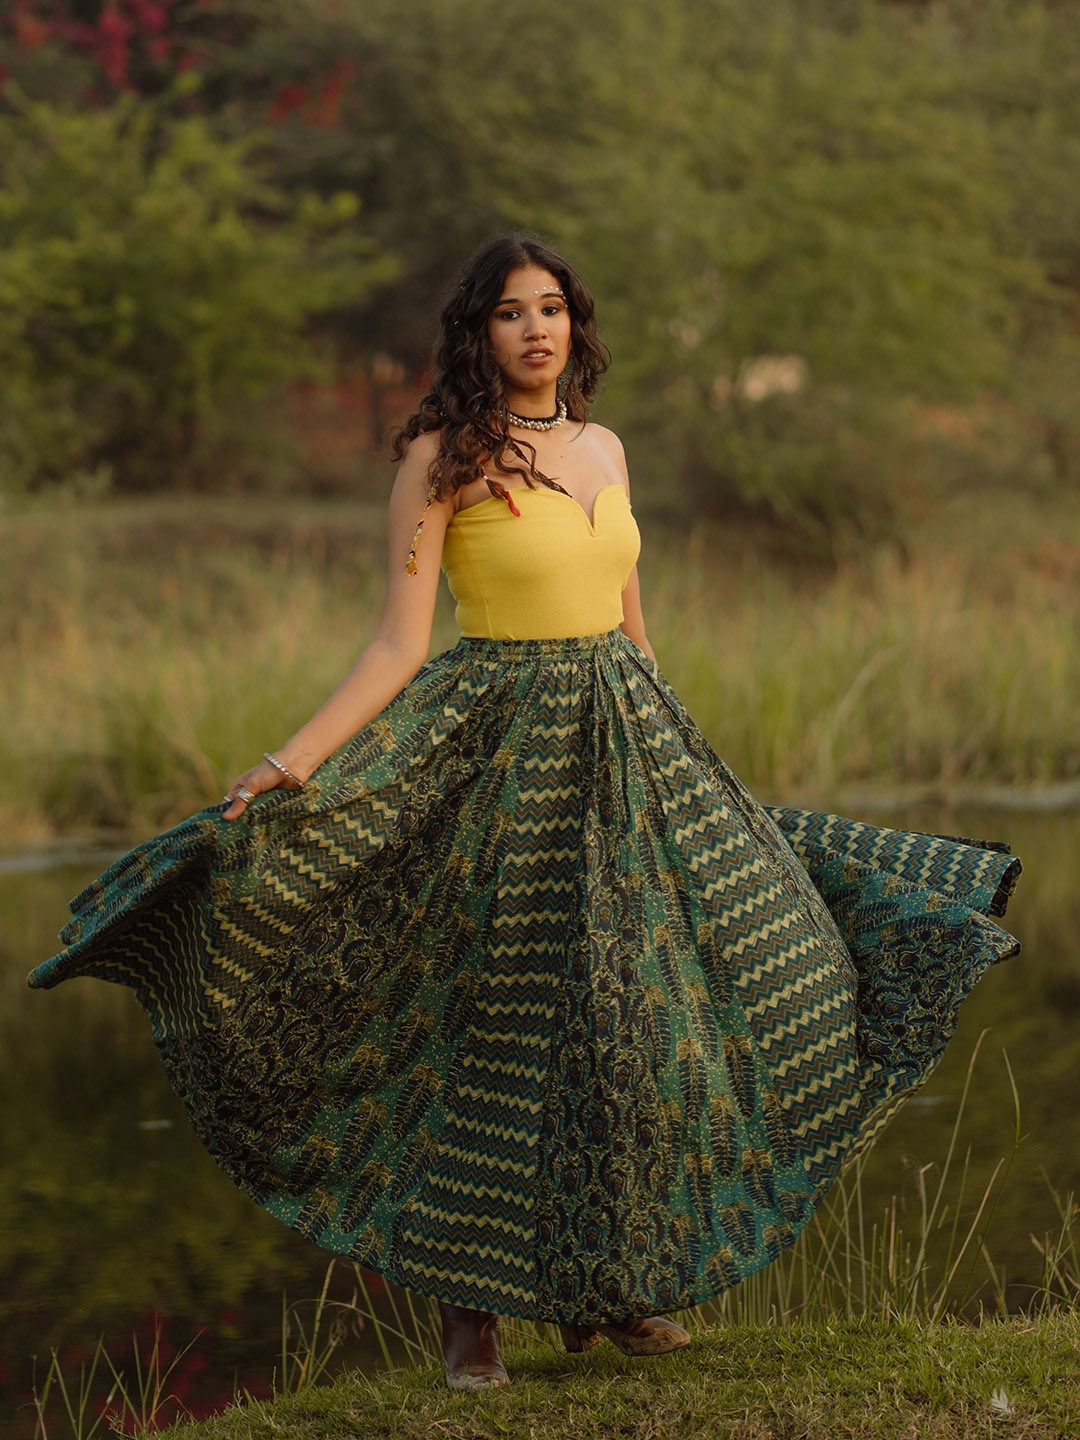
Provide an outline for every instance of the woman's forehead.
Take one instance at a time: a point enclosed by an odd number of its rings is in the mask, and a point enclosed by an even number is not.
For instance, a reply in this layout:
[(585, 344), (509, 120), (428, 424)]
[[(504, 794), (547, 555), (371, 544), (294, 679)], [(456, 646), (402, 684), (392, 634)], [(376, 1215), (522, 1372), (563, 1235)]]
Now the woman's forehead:
[(512, 298), (520, 301), (544, 294), (563, 294), (563, 289), (557, 278), (544, 268), (533, 264), (510, 270), (505, 278), (500, 295), (501, 300)]

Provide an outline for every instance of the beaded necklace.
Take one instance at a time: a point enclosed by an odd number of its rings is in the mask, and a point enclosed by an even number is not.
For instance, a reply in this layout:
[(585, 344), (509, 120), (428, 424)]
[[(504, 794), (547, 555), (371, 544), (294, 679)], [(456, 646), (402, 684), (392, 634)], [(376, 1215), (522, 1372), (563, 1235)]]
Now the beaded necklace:
[(554, 416), (541, 418), (523, 417), (507, 410), (506, 415), (508, 421), (515, 426), (534, 431), (547, 432), (559, 427), (564, 423), (567, 417), (567, 407), (565, 401), (560, 400)]

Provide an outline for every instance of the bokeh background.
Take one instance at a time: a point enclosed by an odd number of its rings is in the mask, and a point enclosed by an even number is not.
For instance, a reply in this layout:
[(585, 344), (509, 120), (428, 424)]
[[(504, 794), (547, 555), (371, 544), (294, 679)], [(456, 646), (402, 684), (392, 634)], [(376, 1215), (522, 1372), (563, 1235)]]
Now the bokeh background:
[[(916, 1204), (913, 1176), (941, 1156), (968, 1057), (982, 1026), (992, 1026), (969, 1125), (975, 1194), (1012, 1141), (1012, 1103), (999, 1051), (1008, 1048), (1031, 1130), (986, 1240), (1001, 1279), (987, 1291), (1022, 1309), (1041, 1280), (1037, 1238), (1070, 1213), (1080, 1176), (1076, 1090), (1080, 977), (1074, 900), (1080, 791), (1080, 5), (1071, 0), (309, 0), (6, 0), (0, 7), (0, 1091), (0, 1424), (32, 1435), (33, 1357), (56, 1347), (75, 1371), (102, 1332), (119, 1355), (164, 1323), (169, 1346), (203, 1335), (175, 1382), (193, 1412), (270, 1384), (282, 1296), (317, 1294), (326, 1258), (271, 1223), (224, 1183), (187, 1131), (129, 996), (97, 986), (29, 997), (22, 975), (51, 949), (66, 899), (127, 844), (196, 809), (310, 713), (355, 657), (379, 612), (388, 431), (422, 391), (436, 305), (464, 255), (491, 231), (525, 226), (567, 251), (593, 288), (613, 364), (595, 416), (625, 439), (646, 546), (641, 567), (647, 618), (660, 662), (719, 751), (763, 798), (807, 803), (932, 830), (1010, 838), (1027, 863), (1015, 921), (1028, 957), (985, 981), (933, 1086), (881, 1142), (867, 1178), (874, 1204)], [(452, 614), (443, 597), (433, 644), (453, 642)]]

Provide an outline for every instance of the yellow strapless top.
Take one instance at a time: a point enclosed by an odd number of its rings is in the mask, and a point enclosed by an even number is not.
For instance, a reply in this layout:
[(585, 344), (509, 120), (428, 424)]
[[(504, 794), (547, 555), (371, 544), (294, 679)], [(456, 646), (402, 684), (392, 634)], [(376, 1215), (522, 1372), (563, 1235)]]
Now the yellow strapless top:
[(591, 519), (575, 500), (560, 491), (515, 487), (509, 492), (520, 513), (515, 517), (506, 501), (494, 496), (455, 514), (446, 531), (442, 562), (457, 606), (456, 616), (463, 636), (496, 639), (551, 639), (603, 633), (617, 627), (623, 619), (621, 595), (639, 554), (640, 537), (624, 487), (616, 482), (597, 494)]

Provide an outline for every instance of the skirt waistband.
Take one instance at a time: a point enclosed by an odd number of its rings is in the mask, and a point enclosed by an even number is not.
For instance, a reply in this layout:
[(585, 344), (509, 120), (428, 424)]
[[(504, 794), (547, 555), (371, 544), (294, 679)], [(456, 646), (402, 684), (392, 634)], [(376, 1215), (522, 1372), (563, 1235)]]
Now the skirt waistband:
[(474, 660), (501, 664), (530, 661), (542, 658), (571, 659), (588, 656), (597, 651), (610, 650), (624, 639), (622, 629), (616, 628), (609, 631), (589, 635), (544, 639), (505, 640), (480, 637), (461, 637), (451, 653)]

